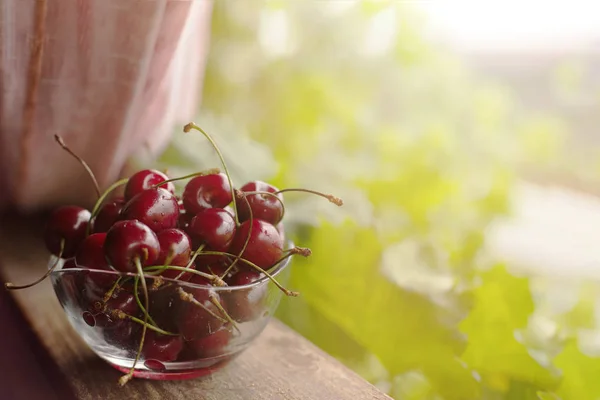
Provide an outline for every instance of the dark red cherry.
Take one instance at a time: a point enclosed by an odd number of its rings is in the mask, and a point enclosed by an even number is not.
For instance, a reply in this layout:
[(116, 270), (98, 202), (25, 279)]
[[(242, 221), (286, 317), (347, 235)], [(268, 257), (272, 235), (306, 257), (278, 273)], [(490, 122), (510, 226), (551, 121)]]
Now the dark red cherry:
[(195, 357), (204, 358), (216, 357), (225, 354), (225, 349), (229, 342), (232, 335), (230, 330), (225, 327), (223, 327), (210, 335), (187, 342), (186, 345)]
[(81, 242), (84, 240), (91, 215), (89, 211), (83, 208), (75, 206), (64, 206), (56, 209), (50, 216), (46, 224), (44, 236), (45, 245), (50, 252), (56, 256), (60, 255), (61, 241), (64, 241), (64, 247), (62, 253), (62, 258), (70, 258), (74, 256)]
[[(139, 171), (130, 177), (125, 187), (125, 196), (126, 202), (138, 194), (168, 179), (167, 175), (159, 171), (151, 169), (147, 169)], [(175, 188), (172, 182), (170, 182), (160, 186), (162, 188), (172, 193), (175, 193)]]
[(104, 247), (105, 254), (111, 266), (121, 272), (137, 272), (135, 261), (138, 258), (142, 266), (146, 266), (153, 265), (157, 259), (160, 252), (160, 246), (157, 236), (148, 226), (137, 220), (127, 220), (118, 222), (107, 232)]
[(191, 340), (207, 336), (215, 332), (225, 324), (222, 319), (216, 318), (215, 316), (223, 317), (221, 312), (217, 306), (210, 300), (210, 295), (214, 296), (222, 305), (222, 302), (217, 294), (211, 288), (208, 284), (206, 279), (195, 274), (190, 281), (190, 283), (206, 286), (202, 288), (182, 287), (184, 291), (192, 295), (200, 305), (186, 301), (182, 301), (178, 303), (177, 321), (178, 330), (186, 340)]
[[(109, 265), (104, 252), (104, 245), (106, 237), (106, 233), (95, 233), (88, 236), (81, 244), (76, 254), (75, 260), (77, 267), (82, 268), (106, 271), (114, 271)], [(92, 279), (99, 287), (108, 287), (114, 283), (119, 277), (115, 274), (107, 274), (100, 272), (92, 272), (86, 277)]]
[[(160, 232), (157, 235), (160, 245), (160, 253), (155, 265), (166, 265), (186, 267), (189, 263), (191, 254), (191, 243), (190, 239), (186, 233), (179, 229), (168, 229)], [(174, 279), (181, 274), (181, 271), (175, 270), (165, 270), (161, 275), (166, 278)], [(188, 280), (192, 274), (186, 273)]]
[(167, 190), (160, 188), (151, 188), (139, 193), (128, 202), (121, 211), (121, 218), (124, 220), (137, 220), (147, 225), (151, 229), (156, 232), (166, 229), (176, 228), (178, 223), (179, 215), (179, 209), (176, 196)]
[(195, 245), (205, 244), (213, 251), (227, 252), (236, 233), (236, 224), (232, 214), (221, 208), (209, 208), (198, 213), (192, 219), (187, 230)]
[(163, 362), (170, 362), (176, 360), (184, 346), (184, 342), (181, 336), (163, 335), (149, 329), (146, 334), (145, 340), (143, 345), (142, 356), (145, 360), (157, 360)]
[(119, 198), (112, 201), (105, 203), (100, 209), (97, 215), (94, 220), (93, 225), (93, 231), (97, 233), (106, 232), (110, 229), (114, 223), (120, 219), (120, 213), (125, 203), (124, 198)]
[(232, 200), (231, 187), (225, 173), (198, 176), (193, 178), (186, 184), (182, 195), (182, 199), (185, 209), (192, 214), (196, 214), (205, 209), (210, 208), (222, 208), (228, 205)]
[[(278, 224), (283, 217), (284, 209), (282, 204), (283, 198), (282, 193), (275, 196), (263, 194), (250, 194), (246, 195), (247, 203), (243, 198), (236, 201), (238, 217), (241, 222), (250, 219), (250, 208), (252, 211), (252, 217), (258, 219), (268, 222), (274, 225)], [(279, 189), (262, 181), (253, 181), (246, 184), (239, 189), (244, 192), (252, 192), (259, 191), (263, 192), (276, 193)]]
[[(244, 221), (238, 228), (234, 239), (230, 248), (230, 253), (238, 255), (250, 233), (250, 238), (246, 248), (242, 255), (243, 258), (251, 262), (264, 269), (269, 268), (278, 262), (283, 254), (283, 241), (277, 229), (270, 223), (260, 220), (253, 219), (252, 221)], [(240, 268), (251, 269), (247, 264), (240, 263)]]
[(179, 285), (164, 285), (157, 290), (149, 291), (150, 299), (150, 305), (151, 315), (160, 328), (170, 332), (177, 332), (176, 313), (178, 305), (181, 301), (178, 289)]
[[(267, 285), (260, 284), (246, 288), (239, 288), (231, 291), (227, 296), (227, 308), (230, 316), (235, 320), (239, 322), (243, 322), (253, 320), (261, 316), (266, 309), (264, 302), (267, 294), (268, 289)], [(257, 281), (263, 277), (263, 274), (253, 271), (241, 270), (229, 278), (227, 282), (231, 287), (248, 285)]]
[(127, 349), (133, 352), (137, 351), (141, 334), (142, 326), (134, 321), (128, 320), (122, 320), (120, 324), (106, 326), (103, 330), (103, 335), (106, 342), (122, 349)]
[(134, 294), (128, 291), (124, 290), (120, 290), (113, 294), (107, 302), (106, 305), (106, 312), (110, 314), (111, 310), (119, 310), (129, 315), (134, 316), (139, 313), (139, 307), (136, 301)]

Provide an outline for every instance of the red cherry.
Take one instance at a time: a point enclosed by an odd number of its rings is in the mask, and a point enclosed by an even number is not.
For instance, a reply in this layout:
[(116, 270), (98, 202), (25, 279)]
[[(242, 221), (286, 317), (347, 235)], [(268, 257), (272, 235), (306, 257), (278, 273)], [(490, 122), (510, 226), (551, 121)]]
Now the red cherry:
[(183, 348), (184, 343), (181, 336), (162, 335), (150, 330), (148, 330), (146, 334), (145, 340), (143, 345), (142, 356), (145, 360), (157, 360), (163, 362), (168, 362), (175, 361)]
[(139, 193), (128, 202), (121, 211), (122, 220), (137, 220), (147, 225), (151, 229), (156, 232), (166, 229), (176, 228), (179, 216), (179, 208), (175, 195), (167, 190), (160, 188), (152, 188)]
[(197, 213), (192, 219), (187, 230), (195, 245), (206, 244), (211, 250), (215, 251), (226, 252), (229, 248), (236, 232), (236, 224), (232, 215), (228, 212), (221, 208), (210, 208)]
[[(250, 208), (252, 211), (252, 218), (259, 219), (275, 225), (280, 222), (283, 217), (284, 209), (282, 203), (283, 197), (280, 193), (274, 196), (263, 194), (250, 194), (246, 196), (247, 203), (243, 198), (236, 202), (239, 221), (245, 221), (250, 219)], [(252, 192), (259, 191), (263, 192), (276, 193), (279, 189), (262, 181), (253, 181), (245, 184), (240, 190), (244, 192)], [(277, 198), (281, 200), (280, 202)]]
[[(125, 187), (125, 199), (128, 201), (138, 194), (153, 187), (162, 182), (169, 179), (166, 174), (156, 170), (150, 169), (139, 171), (130, 177)], [(161, 188), (165, 189), (173, 194), (175, 191), (174, 183), (170, 182), (161, 186)]]
[[(189, 263), (191, 254), (191, 243), (190, 239), (186, 233), (179, 229), (167, 229), (156, 234), (160, 244), (160, 251), (159, 256), (156, 262), (157, 265), (168, 265), (185, 267)], [(161, 273), (161, 275), (166, 278), (174, 279), (181, 274), (181, 271), (175, 270), (166, 270)], [(185, 280), (189, 280), (191, 277), (191, 273), (184, 273), (180, 279)]]
[(138, 258), (142, 266), (146, 266), (153, 265), (157, 259), (160, 251), (160, 246), (157, 236), (148, 226), (137, 220), (126, 220), (117, 222), (107, 233), (104, 245), (105, 254), (110, 264), (119, 271), (124, 272), (137, 272), (135, 261)]
[(181, 301), (179, 296), (178, 287), (180, 286), (172, 285), (170, 286), (164, 285), (157, 290), (149, 292), (150, 298), (150, 305), (151, 315), (159, 327), (167, 331), (173, 332), (177, 331), (176, 314), (178, 305)]
[(204, 358), (216, 357), (225, 354), (225, 348), (228, 344), (232, 335), (230, 330), (224, 327), (205, 337), (199, 338), (185, 343), (197, 358)]
[(222, 208), (228, 205), (232, 200), (231, 188), (227, 176), (222, 173), (217, 174), (204, 175), (195, 177), (188, 182), (182, 195), (182, 200), (186, 210), (192, 214), (196, 214), (205, 209), (210, 208)]
[[(253, 287), (236, 289), (231, 291), (226, 298), (227, 302), (227, 308), (230, 316), (235, 320), (239, 322), (251, 321), (261, 316), (266, 309), (264, 303), (267, 293), (267, 285), (258, 285)], [(262, 274), (254, 271), (242, 270), (232, 276), (227, 282), (231, 287), (247, 285), (257, 281), (263, 277)]]
[[(81, 244), (76, 254), (75, 261), (77, 267), (82, 268), (106, 271), (114, 271), (109, 265), (104, 252), (104, 245), (106, 237), (106, 233), (94, 233), (86, 238)], [(115, 274), (108, 274), (97, 272), (92, 272), (85, 277), (92, 280), (100, 287), (110, 287), (119, 277)]]
[(134, 351), (139, 343), (142, 327), (141, 325), (130, 320), (124, 320), (119, 324), (106, 326), (103, 330), (103, 335), (106, 342), (122, 349), (130, 349)]
[(64, 247), (62, 253), (62, 258), (70, 258), (74, 256), (81, 242), (84, 240), (91, 215), (89, 211), (83, 208), (75, 206), (64, 206), (57, 209), (52, 213), (47, 222), (44, 235), (44, 239), (47, 249), (57, 257), (60, 253), (61, 241), (64, 241)]
[[(230, 253), (237, 254), (241, 251), (250, 232), (250, 237), (247, 246), (242, 255), (243, 258), (251, 262), (264, 269), (268, 269), (277, 263), (281, 258), (283, 254), (283, 241), (277, 229), (271, 224), (264, 221), (254, 219), (251, 221), (244, 221), (238, 228), (234, 239), (230, 248)], [(240, 262), (240, 268), (248, 269), (252, 267)]]
[(97, 215), (94, 220), (93, 225), (93, 231), (97, 233), (107, 232), (114, 223), (119, 220), (120, 214), (125, 202), (123, 198), (119, 198), (104, 204), (100, 209)]
[(179, 332), (183, 335), (186, 340), (191, 340), (207, 336), (221, 328), (224, 324), (223, 320), (215, 317), (216, 316), (222, 317), (220, 309), (209, 299), (211, 294), (222, 304), (217, 294), (212, 290), (206, 279), (198, 275), (194, 275), (190, 282), (199, 285), (204, 285), (205, 288), (182, 287), (187, 293), (191, 294), (200, 305), (185, 301), (178, 302), (177, 323)]

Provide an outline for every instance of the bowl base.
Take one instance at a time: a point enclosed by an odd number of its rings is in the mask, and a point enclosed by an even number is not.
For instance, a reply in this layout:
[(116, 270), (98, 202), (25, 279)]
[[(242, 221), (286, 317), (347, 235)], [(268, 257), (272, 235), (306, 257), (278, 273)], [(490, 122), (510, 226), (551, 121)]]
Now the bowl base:
[[(209, 375), (219, 370), (228, 364), (231, 359), (226, 359), (208, 367), (179, 371), (165, 371), (139, 370), (135, 370), (133, 374), (134, 378), (153, 380), (159, 380), (163, 381), (168, 380), (186, 380), (193, 379)], [(129, 373), (130, 368), (129, 368), (108, 362), (112, 367), (125, 374)]]

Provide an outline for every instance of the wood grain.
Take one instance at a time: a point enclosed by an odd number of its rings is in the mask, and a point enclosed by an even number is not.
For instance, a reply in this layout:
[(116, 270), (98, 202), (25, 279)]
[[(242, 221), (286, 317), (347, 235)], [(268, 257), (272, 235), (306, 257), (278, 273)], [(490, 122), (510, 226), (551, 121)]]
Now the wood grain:
[[(78, 399), (184, 399), (215, 400), (219, 399), (236, 400), (297, 400), (390, 399), (386, 395), (278, 321), (273, 320), (252, 346), (225, 368), (208, 377), (185, 381), (158, 382), (137, 379), (120, 389), (116, 383), (121, 374), (93, 354), (77, 335), (68, 323), (48, 280), (35, 287), (20, 291), (11, 292), (28, 321)], [(44, 272), (48, 256), (38, 235), (41, 226), (38, 221), (17, 221), (5, 219), (0, 226), (0, 262), (4, 278), (17, 283), (28, 282)]]

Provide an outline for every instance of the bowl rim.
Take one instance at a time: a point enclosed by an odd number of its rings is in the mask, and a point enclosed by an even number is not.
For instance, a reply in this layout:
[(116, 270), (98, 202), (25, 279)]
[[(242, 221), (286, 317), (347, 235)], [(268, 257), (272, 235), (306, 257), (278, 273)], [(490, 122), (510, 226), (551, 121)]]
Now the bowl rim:
[[(233, 292), (237, 290), (245, 290), (253, 288), (269, 282), (271, 279), (262, 273), (263, 276), (257, 280), (248, 284), (232, 286), (210, 286), (192, 283), (185, 281), (177, 280), (170, 278), (161, 277), (164, 282), (168, 282), (194, 289), (229, 292)], [(123, 272), (115, 270), (102, 270), (87, 268), (73, 268), (63, 269), (62, 267), (67, 259), (59, 259), (54, 254), (50, 258), (50, 265), (52, 265), (58, 260), (60, 267), (53, 270), (49, 275), (57, 277), (67, 274), (81, 272), (88, 274), (98, 274), (113, 275), (119, 277), (135, 277), (139, 276), (136, 272)], [(274, 279), (291, 264), (291, 259), (296, 255), (290, 255), (268, 270), (266, 270)], [(159, 279), (160, 275), (148, 276), (147, 278)]]

